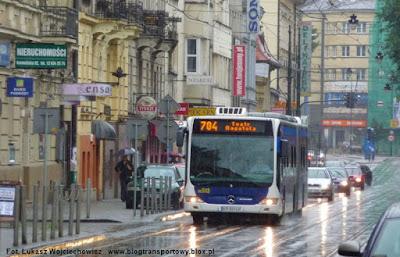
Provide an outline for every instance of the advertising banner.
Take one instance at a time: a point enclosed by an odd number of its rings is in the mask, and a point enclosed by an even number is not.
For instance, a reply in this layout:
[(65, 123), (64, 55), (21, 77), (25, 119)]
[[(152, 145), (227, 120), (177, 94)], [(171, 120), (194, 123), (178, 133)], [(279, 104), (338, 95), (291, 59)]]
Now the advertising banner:
[(348, 126), (357, 127), (366, 127), (366, 121), (360, 120), (351, 120), (353, 121), (347, 120), (323, 120), (323, 126), (343, 126), (350, 127)]
[(4, 41), (0, 41), (0, 66), (1, 66), (5, 67), (10, 66), (10, 42)]
[(245, 46), (234, 46), (233, 66), (233, 95), (236, 96), (245, 96), (245, 74), (246, 68), (245, 63), (246, 63), (245, 59), (246, 53)]
[(253, 33), (258, 31), (259, 29), (259, 20), (260, 4), (260, 0), (247, 0), (247, 30), (249, 33)]
[(301, 22), (300, 25), (301, 32), (300, 39), (301, 40), (300, 45), (300, 54), (301, 74), (301, 96), (311, 96), (311, 63), (312, 41), (312, 26), (311, 22)]
[(67, 49), (66, 45), (40, 44), (16, 44), (15, 57), (15, 68), (28, 69), (55, 69), (60, 68), (64, 69), (67, 68)]
[(111, 96), (112, 94), (112, 88), (110, 84), (94, 83), (90, 83), (86, 84), (82, 83), (79, 83), (75, 84), (63, 84), (62, 87), (62, 94), (65, 95), (86, 96)]
[(180, 107), (179, 107), (178, 111), (175, 112), (176, 115), (185, 115), (189, 114), (189, 103), (179, 103)]
[(33, 97), (33, 78), (8, 78), (7, 81), (7, 97)]

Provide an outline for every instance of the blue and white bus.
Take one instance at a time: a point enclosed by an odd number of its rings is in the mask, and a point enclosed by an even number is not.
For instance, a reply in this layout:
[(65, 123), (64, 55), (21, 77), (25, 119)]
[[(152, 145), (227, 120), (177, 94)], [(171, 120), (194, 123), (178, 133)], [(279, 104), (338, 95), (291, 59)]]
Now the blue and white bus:
[[(202, 222), (203, 218), (227, 213), (256, 214), (272, 218), (276, 222), (286, 213), (301, 211), (307, 203), (307, 126), (302, 125), (299, 118), (272, 113), (247, 113), (246, 108), (230, 107), (228, 108), (217, 108), (215, 116), (189, 117), (187, 121), (187, 126), (179, 130), (177, 138), (177, 146), (185, 146), (186, 160), (186, 171), (184, 197), (184, 210), (191, 213), (194, 223)], [(260, 172), (252, 172), (254, 165), (261, 160), (264, 166), (271, 167)]]

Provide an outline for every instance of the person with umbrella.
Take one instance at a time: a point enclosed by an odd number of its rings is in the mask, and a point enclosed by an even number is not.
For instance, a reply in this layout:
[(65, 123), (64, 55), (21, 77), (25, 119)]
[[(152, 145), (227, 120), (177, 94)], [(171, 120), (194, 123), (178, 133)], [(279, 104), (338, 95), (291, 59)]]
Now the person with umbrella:
[(133, 165), (128, 159), (127, 155), (121, 155), (121, 160), (115, 167), (115, 171), (119, 174), (121, 187), (121, 199), (124, 203), (126, 199), (126, 191), (127, 179), (128, 177), (133, 175)]

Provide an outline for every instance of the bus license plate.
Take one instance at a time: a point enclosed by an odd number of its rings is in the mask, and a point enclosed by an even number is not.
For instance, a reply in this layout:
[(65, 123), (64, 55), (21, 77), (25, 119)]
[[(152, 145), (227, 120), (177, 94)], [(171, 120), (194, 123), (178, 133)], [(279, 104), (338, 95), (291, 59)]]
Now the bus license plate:
[(241, 212), (243, 211), (243, 207), (237, 206), (222, 206), (220, 210), (222, 212)]

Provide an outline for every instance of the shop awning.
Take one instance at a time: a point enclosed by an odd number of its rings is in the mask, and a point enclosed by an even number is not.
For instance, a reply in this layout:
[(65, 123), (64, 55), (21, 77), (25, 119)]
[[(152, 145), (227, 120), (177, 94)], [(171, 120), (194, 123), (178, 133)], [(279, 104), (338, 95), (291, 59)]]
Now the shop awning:
[(96, 139), (103, 140), (112, 140), (117, 139), (116, 131), (115, 130), (113, 126), (109, 123), (105, 121), (98, 120), (94, 120), (93, 122), (92, 120), (92, 132), (96, 137)]

